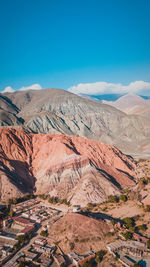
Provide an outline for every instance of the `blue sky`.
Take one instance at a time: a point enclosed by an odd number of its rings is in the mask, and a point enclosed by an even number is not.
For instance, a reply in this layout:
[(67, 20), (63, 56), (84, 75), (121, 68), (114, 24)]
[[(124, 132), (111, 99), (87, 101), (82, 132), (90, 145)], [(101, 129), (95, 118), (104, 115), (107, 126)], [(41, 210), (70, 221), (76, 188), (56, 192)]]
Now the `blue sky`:
[(48, 0), (0, 0), (0, 91), (3, 91), (5, 87), (10, 86), (15, 89), (37, 83), (44, 88), (52, 87), (66, 89), (81, 83), (94, 83), (104, 81), (110, 83), (121, 83), (125, 85), (135, 81), (141, 81), (150, 82), (150, 15), (149, 17), (150, 4), (150, 0)]

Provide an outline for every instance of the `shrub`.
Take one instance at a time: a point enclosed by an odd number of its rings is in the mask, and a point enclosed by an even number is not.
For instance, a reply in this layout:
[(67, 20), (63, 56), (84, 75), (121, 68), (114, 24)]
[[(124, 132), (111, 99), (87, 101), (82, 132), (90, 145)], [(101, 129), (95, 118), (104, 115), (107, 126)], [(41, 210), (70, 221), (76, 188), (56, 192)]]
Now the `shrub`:
[(122, 194), (123, 195), (118, 196), (120, 197), (118, 198), (124, 202), (128, 201), (127, 200), (127, 196)]
[(126, 189), (124, 189), (121, 191), (125, 194), (129, 194), (131, 191), (131, 189), (130, 191), (127, 187)]
[(107, 237), (109, 237), (114, 236), (114, 232), (108, 232), (104, 235)]
[(91, 203), (89, 203), (87, 204), (88, 208), (93, 208), (94, 205)]
[(119, 202), (119, 198), (116, 196), (111, 195), (109, 196), (108, 197), (108, 201), (114, 203), (115, 203)]
[(73, 250), (75, 246), (73, 242), (69, 242), (71, 243), (68, 245), (70, 245), (70, 249)]
[(52, 204), (54, 204), (58, 203), (58, 198), (56, 197), (49, 197), (48, 202)]
[(123, 233), (124, 238), (127, 240), (132, 239), (133, 234), (132, 233), (128, 231), (128, 232)]
[(146, 211), (150, 212), (150, 205), (147, 205), (146, 207)]
[(47, 195), (43, 194), (39, 195), (40, 198), (44, 200), (45, 200), (49, 197)]
[(111, 220), (111, 223), (114, 227), (115, 224), (115, 220)]
[(140, 215), (135, 215), (133, 218), (134, 221), (137, 221), (140, 217)]
[(102, 211), (107, 211), (107, 207), (103, 207), (105, 208), (102, 208)]
[(92, 263), (90, 261), (86, 261), (80, 266), (85, 267), (92, 267)]
[(53, 243), (55, 244), (53, 245), (58, 246), (59, 242), (60, 241), (57, 241)]
[(46, 237), (48, 236), (48, 232), (43, 230), (42, 230), (40, 234), (41, 236)]
[(69, 200), (68, 202), (67, 199), (59, 199), (58, 201), (60, 204), (64, 204), (69, 206), (70, 204)]
[(144, 178), (143, 178), (139, 180), (140, 183), (144, 185), (147, 185), (148, 183), (148, 179)]
[(118, 261), (118, 256), (117, 254), (114, 258), (115, 261)]

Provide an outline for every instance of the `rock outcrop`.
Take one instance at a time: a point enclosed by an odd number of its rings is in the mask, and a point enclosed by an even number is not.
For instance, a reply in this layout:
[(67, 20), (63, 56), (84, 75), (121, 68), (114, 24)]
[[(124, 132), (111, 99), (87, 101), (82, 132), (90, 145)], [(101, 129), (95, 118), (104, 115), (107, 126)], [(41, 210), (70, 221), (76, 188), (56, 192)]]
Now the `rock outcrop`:
[(19, 196), (28, 192), (33, 193), (40, 194), (44, 193), (61, 198), (65, 198), (73, 204), (80, 204), (85, 205), (90, 202), (97, 203), (105, 201), (110, 194), (120, 194), (121, 188), (131, 187), (135, 184), (134, 179), (136, 175), (135, 172), (135, 164), (133, 160), (125, 155), (115, 147), (107, 144), (85, 138), (54, 134), (38, 134), (28, 133), (22, 130), (10, 128), (10, 129), (0, 128), (0, 195), (1, 199), (6, 199)]

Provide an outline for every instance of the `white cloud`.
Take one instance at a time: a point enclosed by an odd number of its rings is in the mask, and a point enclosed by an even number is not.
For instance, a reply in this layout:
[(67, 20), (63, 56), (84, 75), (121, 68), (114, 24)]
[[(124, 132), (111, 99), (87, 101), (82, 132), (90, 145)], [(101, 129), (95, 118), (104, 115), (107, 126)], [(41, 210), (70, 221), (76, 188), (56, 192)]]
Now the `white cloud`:
[(41, 90), (42, 88), (40, 84), (34, 84), (26, 87), (22, 87), (18, 90), (20, 91), (33, 90)]
[(68, 89), (68, 91), (79, 95), (85, 94), (90, 95), (112, 94), (126, 94), (130, 93), (133, 94), (148, 93), (150, 94), (150, 83), (142, 81), (134, 81), (136, 82), (132, 82), (128, 85), (123, 85), (120, 83), (115, 84), (115, 83), (100, 82), (92, 83), (81, 83), (76, 86), (73, 86)]
[[(41, 90), (42, 88), (40, 84), (35, 84), (28, 86), (24, 87), (24, 86), (17, 90), (18, 91), (34, 90)], [(14, 92), (15, 91), (11, 86), (7, 86), (2, 92), (3, 93), (10, 92)]]
[(2, 92), (2, 93), (13, 92), (14, 92), (14, 89), (10, 86), (9, 86), (5, 87), (5, 88)]

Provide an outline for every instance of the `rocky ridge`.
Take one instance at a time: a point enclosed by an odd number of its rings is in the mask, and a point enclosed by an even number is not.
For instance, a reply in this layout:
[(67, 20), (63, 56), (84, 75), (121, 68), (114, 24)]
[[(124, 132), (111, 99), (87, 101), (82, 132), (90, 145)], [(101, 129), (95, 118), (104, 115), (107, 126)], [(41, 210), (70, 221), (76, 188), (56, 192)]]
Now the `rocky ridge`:
[(28, 133), (22, 130), (10, 128), (10, 129), (0, 128), (0, 196), (1, 200), (6, 200), (13, 197), (18, 197), (26, 193), (47, 194), (61, 198), (65, 198), (73, 204), (80, 204), (85, 205), (90, 202), (97, 203), (105, 201), (110, 194), (120, 194), (120, 189), (134, 186), (136, 177), (134, 160), (126, 156), (120, 151), (116, 147), (85, 138), (55, 134), (38, 134)]

